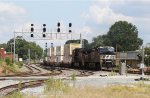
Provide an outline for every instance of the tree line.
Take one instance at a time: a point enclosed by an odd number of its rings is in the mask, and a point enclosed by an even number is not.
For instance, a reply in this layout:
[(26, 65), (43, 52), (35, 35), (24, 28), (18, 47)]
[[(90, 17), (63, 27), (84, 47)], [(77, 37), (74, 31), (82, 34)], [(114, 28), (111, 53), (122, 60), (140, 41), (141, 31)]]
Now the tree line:
[[(116, 22), (110, 27), (108, 32), (107, 33), (103, 35), (99, 35), (96, 37), (94, 37), (91, 43), (88, 43), (88, 40), (84, 39), (84, 47), (87, 48), (95, 48), (101, 46), (110, 46), (114, 47), (117, 52), (124, 51), (131, 51), (138, 50), (141, 45), (143, 44), (143, 40), (142, 39), (138, 37), (138, 30), (136, 26), (131, 23), (129, 23), (126, 21), (119, 21), (117, 22)], [(78, 43), (81, 41), (77, 40), (70, 40), (66, 42), (66, 44), (69, 43)]]
[[(87, 39), (83, 39), (84, 47), (85, 48), (96, 48), (100, 46), (110, 46), (114, 47), (117, 52), (124, 51), (133, 51), (138, 50), (141, 45), (143, 44), (143, 40), (142, 39), (138, 37), (138, 32), (139, 34), (137, 27), (131, 23), (130, 23), (126, 21), (118, 21), (111, 25), (111, 26), (106, 34), (102, 35), (98, 35), (96, 38), (95, 36), (90, 44)], [(31, 51), (31, 59), (40, 58), (41, 58), (43, 54), (43, 50), (40, 46), (33, 42), (29, 42), (24, 39), (22, 39), (19, 35), (18, 38), (16, 40), (16, 52), (18, 55), (18, 57), (20, 57), (24, 59), (27, 59), (28, 57), (28, 49), (32, 50)], [(11, 43), (13, 43), (13, 39), (11, 39), (6, 43), (0, 44), (0, 48), (2, 47), (6, 49), (7, 52), (11, 52)], [(64, 44), (75, 43), (80, 43), (80, 42), (79, 38), (78, 40), (69, 40)], [(149, 55), (150, 55), (148, 51), (150, 50), (148, 48), (146, 51), (147, 54), (150, 59)], [(150, 63), (149, 61), (148, 63)]]
[[(16, 45), (16, 55), (17, 53), (19, 58), (23, 58), (23, 60), (26, 60), (28, 57), (28, 51), (30, 48), (31, 53), (30, 51), (30, 55), (31, 59), (40, 59), (42, 57), (43, 53), (43, 49), (38, 45), (34, 42), (29, 42), (24, 39), (20, 36), (17, 36), (16, 39), (16, 43), (15, 41)], [(5, 48), (6, 50), (6, 52), (11, 52), (11, 44), (15, 43), (14, 42), (14, 39), (10, 39), (7, 43), (0, 44), (0, 48)], [(12, 44), (12, 51), (14, 51), (13, 46)]]

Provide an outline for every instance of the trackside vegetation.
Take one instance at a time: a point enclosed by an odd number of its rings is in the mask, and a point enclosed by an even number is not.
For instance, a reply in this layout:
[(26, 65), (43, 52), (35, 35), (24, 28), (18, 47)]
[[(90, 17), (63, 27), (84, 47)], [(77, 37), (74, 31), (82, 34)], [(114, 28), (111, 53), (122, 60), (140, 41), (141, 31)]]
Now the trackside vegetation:
[[(41, 96), (44, 98), (149, 98), (150, 94), (150, 85), (146, 84), (143, 83), (145, 82), (140, 82), (135, 84), (127, 85), (112, 85), (101, 87), (89, 87), (91, 86), (77, 87), (69, 86), (69, 84), (63, 84), (65, 83), (61, 80), (59, 79), (55, 79), (51, 78), (45, 81), (45, 86), (43, 94), (42, 94), (40, 95), (36, 95), (24, 94), (19, 92), (15, 92), (15, 93), (4, 98), (39, 98)], [(41, 95), (45, 95), (43, 96)]]

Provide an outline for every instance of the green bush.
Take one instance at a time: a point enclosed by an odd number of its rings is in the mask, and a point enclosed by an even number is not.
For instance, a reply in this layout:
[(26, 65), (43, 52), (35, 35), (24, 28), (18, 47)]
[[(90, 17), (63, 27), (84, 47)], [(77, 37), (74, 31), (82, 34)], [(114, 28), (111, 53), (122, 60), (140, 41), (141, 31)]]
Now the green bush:
[(55, 94), (59, 92), (67, 92), (69, 89), (69, 85), (66, 83), (62, 82), (62, 80), (60, 79), (49, 78), (49, 79), (45, 81), (45, 85), (44, 90), (46, 92), (50, 92)]
[(6, 57), (5, 59), (6, 65), (10, 65), (11, 63), (11, 62), (10, 58)]
[(71, 80), (74, 81), (76, 80), (76, 76), (74, 72), (71, 76)]
[(19, 67), (20, 69), (23, 65), (23, 62), (16, 62), (16, 65), (20, 66)]
[(2, 60), (0, 58), (0, 67), (2, 64)]

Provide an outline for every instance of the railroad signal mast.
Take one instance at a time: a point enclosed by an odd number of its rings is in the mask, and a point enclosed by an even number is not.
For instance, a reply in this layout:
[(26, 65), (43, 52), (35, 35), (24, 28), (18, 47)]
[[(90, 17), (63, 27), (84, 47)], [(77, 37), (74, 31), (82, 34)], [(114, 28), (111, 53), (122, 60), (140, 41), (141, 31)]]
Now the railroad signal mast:
[[(16, 53), (15, 49), (16, 51), (15, 46), (15, 41), (16, 39), (20, 39), (24, 38), (30, 40), (67, 40), (71, 39), (72, 41), (73, 37), (75, 38), (79, 38), (79, 36), (81, 40), (81, 34), (76, 33), (72, 33), (71, 26), (72, 28), (72, 23), (69, 23), (69, 28), (68, 32), (62, 32), (60, 28), (61, 26), (60, 22), (58, 22), (57, 25), (57, 30), (53, 32), (52, 31), (48, 31), (46, 28), (46, 24), (43, 24), (43, 28), (41, 29), (36, 29), (34, 28), (34, 24), (31, 24), (31, 25), (30, 29), (26, 29), (21, 31), (14, 32), (14, 52), (13, 56), (14, 62), (16, 61), (15, 58), (16, 58), (15, 53)], [(17, 36), (21, 36), (21, 38), (17, 38)]]

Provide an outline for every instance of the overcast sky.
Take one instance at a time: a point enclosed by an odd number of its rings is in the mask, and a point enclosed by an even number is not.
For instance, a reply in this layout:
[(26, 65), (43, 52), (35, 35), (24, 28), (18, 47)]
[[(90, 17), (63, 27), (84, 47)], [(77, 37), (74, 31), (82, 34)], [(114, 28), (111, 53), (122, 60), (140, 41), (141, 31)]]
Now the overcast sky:
[[(149, 34), (150, 28), (150, 0), (0, 0), (0, 43), (2, 43), (6, 42), (11, 38), (13, 38), (13, 32), (17, 30), (21, 30), (24, 28), (30, 28), (31, 23), (35, 24), (35, 26), (40, 27), (43, 23), (47, 24), (47, 28), (54, 30), (56, 29), (57, 22), (60, 22), (63, 30), (65, 31), (70, 21), (73, 25), (72, 29), (75, 33), (76, 32), (84, 34), (84, 38), (88, 39), (91, 43), (93, 37), (99, 35), (106, 34), (108, 31), (111, 25), (115, 23), (116, 21), (123, 20), (130, 22), (137, 26), (139, 33), (139, 37), (143, 39), (144, 40), (144, 44), (149, 43), (150, 43), (150, 32)], [(66, 41), (53, 41), (49, 40), (51, 41), (38, 41), (35, 43), (39, 43), (43, 48), (45, 44), (45, 42), (48, 42), (49, 47), (51, 42), (53, 42), (55, 46), (56, 45), (62, 44)]]

